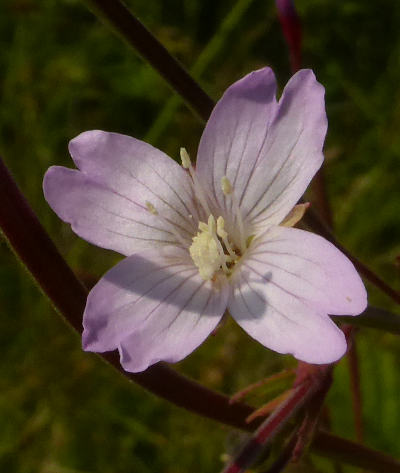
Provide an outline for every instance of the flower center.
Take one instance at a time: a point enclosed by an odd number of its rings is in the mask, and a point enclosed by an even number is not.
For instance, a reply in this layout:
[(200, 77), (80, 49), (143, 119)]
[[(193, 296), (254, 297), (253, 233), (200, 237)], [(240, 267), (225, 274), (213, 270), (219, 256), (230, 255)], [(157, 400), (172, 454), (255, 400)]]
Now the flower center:
[(210, 215), (207, 224), (203, 222), (199, 222), (199, 231), (195, 237), (193, 237), (193, 242), (189, 249), (190, 254), (195, 265), (198, 267), (200, 276), (205, 280), (209, 280), (213, 278), (216, 272), (221, 270), (228, 276), (232, 273), (232, 268), (240, 258), (241, 254), (237, 248), (233, 248), (228, 238), (228, 235), (224, 228), (224, 220), (221, 216), (215, 221), (214, 215)]
[(217, 222), (210, 211), (206, 195), (207, 195), (197, 177), (189, 156), (185, 148), (181, 148), (180, 153), (183, 167), (188, 170), (192, 179), (193, 187), (196, 196), (205, 213), (209, 215), (207, 225), (203, 222), (199, 222), (199, 232), (193, 238), (189, 251), (193, 261), (199, 270), (199, 274), (203, 279), (208, 280), (212, 279), (217, 271), (221, 271), (228, 276), (232, 273), (233, 267), (247, 248), (243, 222), (238, 202), (235, 197), (232, 186), (228, 178), (224, 175), (221, 179), (221, 188), (225, 196), (229, 197), (231, 200), (234, 217), (238, 230), (238, 243), (239, 247), (233, 246), (224, 227), (225, 223), (223, 217), (219, 215)]

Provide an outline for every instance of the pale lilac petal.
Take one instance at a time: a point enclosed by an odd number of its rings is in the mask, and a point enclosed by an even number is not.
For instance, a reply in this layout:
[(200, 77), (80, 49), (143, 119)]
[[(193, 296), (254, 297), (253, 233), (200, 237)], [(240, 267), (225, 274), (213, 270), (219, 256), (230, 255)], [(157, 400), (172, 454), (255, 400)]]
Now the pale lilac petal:
[(248, 185), (252, 178), (256, 166), (261, 157), (260, 152), (269, 130), (269, 124), (275, 113), (277, 104), (276, 99), (276, 83), (274, 75), (270, 68), (265, 68), (249, 74), (229, 87), (217, 104), (212, 113), (201, 138), (198, 151), (197, 164), (197, 171), (200, 178), (208, 187), (214, 198), (216, 206), (220, 208), (229, 226), (229, 219), (230, 199), (227, 203), (221, 188), (221, 178), (226, 175), (234, 187), (237, 199), (242, 199)]
[(234, 276), (232, 294), (228, 307), (232, 315), (242, 327), (254, 338), (264, 345), (280, 353), (291, 353), (298, 359), (311, 363), (327, 363), (335, 361), (345, 353), (346, 345), (343, 334), (330, 319), (327, 314), (344, 315), (357, 315), (366, 308), (367, 300), (364, 286), (351, 262), (342, 253), (326, 240), (314, 234), (293, 228), (273, 227), (257, 242), (248, 251)]
[(52, 166), (46, 173), (44, 183), (44, 192), (46, 199), (52, 208), (62, 220), (70, 224), (75, 233), (89, 242), (101, 247), (113, 250), (125, 255), (129, 255), (140, 249), (174, 243), (176, 239), (174, 235), (161, 221), (126, 197), (121, 195), (79, 171), (56, 166)]
[(327, 120), (324, 101), (324, 88), (316, 79), (314, 73), (310, 70), (301, 70), (290, 79), (281, 96), (276, 114), (272, 122), (266, 139), (263, 144), (260, 154), (265, 158), (259, 165), (249, 186), (242, 203), (244, 218), (248, 219), (257, 227), (264, 224), (279, 224), (290, 211), (305, 191), (313, 177), (323, 162), (323, 155), (322, 150), (327, 128)]
[[(189, 244), (196, 229), (198, 215), (188, 174), (175, 162), (160, 151), (145, 143), (123, 135), (98, 131), (89, 131), (81, 134), (70, 142), (70, 152), (80, 171), (57, 167), (50, 168), (46, 174), (44, 181), (45, 196), (50, 205), (63, 220), (70, 223), (77, 234), (95, 244), (128, 255), (139, 249), (150, 248), (161, 244), (177, 242), (176, 233)], [(151, 215), (146, 206), (147, 201), (156, 208), (159, 216)]]
[(324, 89), (316, 80), (312, 70), (301, 70), (290, 79), (277, 105), (275, 97), (275, 80), (272, 72), (268, 67), (248, 75), (230, 87), (218, 103), (212, 114), (201, 139), (198, 155), (197, 169), (202, 181), (211, 183), (214, 198), (225, 219), (230, 222), (231, 199), (223, 195), (220, 182), (222, 176), (226, 175), (233, 185), (235, 194), (240, 204), (244, 220), (254, 228), (261, 228), (267, 220), (269, 224), (279, 224), (299, 199), (323, 161), (322, 149), (327, 127), (327, 122), (324, 104)]
[(185, 251), (175, 247), (165, 247), (160, 249), (138, 253), (125, 259), (107, 273), (92, 290), (88, 298), (84, 316), (83, 346), (85, 350), (101, 352), (118, 348), (121, 355), (121, 363), (127, 371), (138, 372), (159, 361), (175, 362), (184, 358), (203, 342), (219, 322), (226, 308), (228, 295), (227, 287), (216, 288), (214, 284), (202, 279)]

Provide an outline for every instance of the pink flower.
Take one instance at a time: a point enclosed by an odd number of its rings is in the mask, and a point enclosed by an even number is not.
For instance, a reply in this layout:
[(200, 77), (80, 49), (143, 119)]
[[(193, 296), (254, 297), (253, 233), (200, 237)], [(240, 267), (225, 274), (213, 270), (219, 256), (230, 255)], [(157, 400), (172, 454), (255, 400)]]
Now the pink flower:
[(312, 363), (328, 363), (339, 359), (347, 348), (342, 332), (327, 315), (357, 315), (366, 308), (366, 290), (351, 262), (329, 242), (317, 235), (291, 227), (300, 219), (304, 209), (300, 206), (294, 207), (323, 161), (322, 149), (327, 127), (324, 105), (324, 90), (310, 70), (302, 70), (293, 76), (285, 88), (280, 101), (276, 102), (276, 83), (272, 70), (265, 68), (248, 75), (229, 87), (213, 111), (200, 142), (195, 170), (185, 150), (181, 150), (182, 166), (148, 144), (127, 136), (99, 131), (84, 132), (70, 142), (70, 152), (78, 170), (51, 166), (44, 179), (45, 196), (51, 207), (80, 236), (93, 244), (119, 252), (127, 257), (105, 274), (89, 294), (83, 320), (83, 346), (85, 350), (99, 352), (119, 349), (122, 365), (127, 371), (138, 372), (159, 361), (177, 362), (193, 351), (215, 329), (226, 309), (249, 335), (265, 346), (280, 353), (292, 353), (296, 358)]

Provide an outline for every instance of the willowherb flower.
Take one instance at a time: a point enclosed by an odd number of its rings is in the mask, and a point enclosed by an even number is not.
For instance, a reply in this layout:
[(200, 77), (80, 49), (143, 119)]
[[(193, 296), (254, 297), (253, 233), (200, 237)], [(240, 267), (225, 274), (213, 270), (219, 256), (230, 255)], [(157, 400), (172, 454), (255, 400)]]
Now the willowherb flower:
[(312, 363), (328, 363), (339, 359), (347, 348), (342, 331), (333, 323), (328, 314), (357, 315), (366, 308), (366, 291), (351, 262), (329, 242), (317, 235), (292, 227), (302, 216), (305, 206), (296, 204), (323, 161), (322, 149), (327, 127), (324, 103), (324, 90), (310, 70), (301, 70), (291, 78), (277, 103), (275, 78), (271, 69), (265, 68), (248, 75), (229, 87), (214, 109), (201, 138), (195, 168), (185, 150), (181, 149), (182, 166), (148, 144), (127, 136), (99, 131), (84, 132), (70, 142), (70, 152), (78, 170), (52, 166), (46, 174), (44, 182), (45, 197), (59, 217), (70, 224), (77, 234), (95, 245), (122, 253), (127, 257), (106, 273), (89, 294), (83, 320), (83, 346), (85, 350), (99, 352), (119, 349), (122, 365), (127, 371), (138, 372), (159, 361), (177, 362), (193, 351), (215, 328), (227, 310), (248, 334), (265, 346), (280, 353), (292, 353), (296, 358)]

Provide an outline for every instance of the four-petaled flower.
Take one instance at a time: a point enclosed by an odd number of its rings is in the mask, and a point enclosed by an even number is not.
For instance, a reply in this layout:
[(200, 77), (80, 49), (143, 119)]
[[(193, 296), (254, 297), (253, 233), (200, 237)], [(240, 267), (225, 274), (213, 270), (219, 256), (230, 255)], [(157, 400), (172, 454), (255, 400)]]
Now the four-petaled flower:
[(271, 69), (265, 68), (248, 75), (229, 87), (214, 109), (201, 138), (195, 169), (185, 149), (181, 149), (182, 166), (148, 144), (127, 136), (99, 131), (84, 132), (70, 142), (70, 152), (78, 170), (52, 166), (45, 175), (44, 190), (47, 201), (61, 219), (69, 223), (78, 235), (96, 245), (128, 256), (109, 271), (90, 292), (84, 315), (83, 346), (85, 350), (100, 352), (119, 349), (122, 365), (127, 371), (138, 372), (159, 361), (177, 362), (193, 351), (215, 328), (227, 310), (248, 334), (265, 346), (280, 353), (292, 353), (296, 358), (312, 363), (328, 363), (339, 359), (347, 348), (342, 331), (333, 323), (328, 314), (357, 315), (366, 308), (366, 291), (351, 262), (329, 242), (317, 235), (292, 227), (301, 217), (306, 207), (296, 204), (323, 161), (322, 149), (327, 127), (323, 88), (310, 70), (301, 70), (290, 79), (277, 103), (275, 78)]

